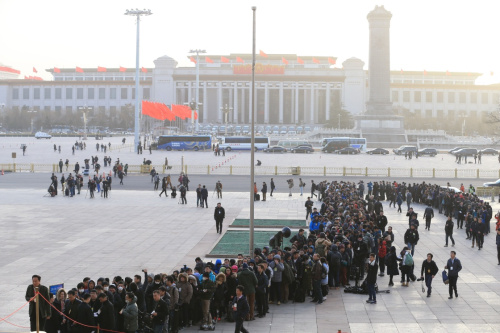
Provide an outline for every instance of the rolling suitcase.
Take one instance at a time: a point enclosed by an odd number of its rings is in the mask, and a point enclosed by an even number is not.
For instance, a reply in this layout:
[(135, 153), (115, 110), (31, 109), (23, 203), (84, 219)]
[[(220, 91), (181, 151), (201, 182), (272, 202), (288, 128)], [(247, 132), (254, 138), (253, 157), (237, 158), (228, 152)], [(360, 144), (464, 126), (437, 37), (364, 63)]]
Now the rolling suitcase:
[(255, 194), (255, 197), (256, 201), (260, 201), (260, 194), (256, 193), (258, 194)]

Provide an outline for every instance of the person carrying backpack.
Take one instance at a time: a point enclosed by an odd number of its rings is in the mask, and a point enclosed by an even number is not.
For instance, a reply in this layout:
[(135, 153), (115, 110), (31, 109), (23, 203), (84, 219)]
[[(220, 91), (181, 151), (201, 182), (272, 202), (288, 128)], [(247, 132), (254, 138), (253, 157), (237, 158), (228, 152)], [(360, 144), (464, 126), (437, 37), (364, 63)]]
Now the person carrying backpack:
[[(408, 287), (409, 285), (410, 276), (412, 272), (413, 262), (413, 258), (410, 250), (406, 245), (401, 252), (401, 265), (400, 270), (401, 268), (402, 277), (401, 281), (403, 286)], [(406, 278), (406, 283), (405, 280), (405, 276)]]
[(332, 245), (331, 241), (327, 238), (324, 232), (321, 232), (318, 239), (316, 241), (315, 246), (316, 252), (321, 257), (319, 258), (324, 257), (326, 258), (327, 251), (330, 247)]

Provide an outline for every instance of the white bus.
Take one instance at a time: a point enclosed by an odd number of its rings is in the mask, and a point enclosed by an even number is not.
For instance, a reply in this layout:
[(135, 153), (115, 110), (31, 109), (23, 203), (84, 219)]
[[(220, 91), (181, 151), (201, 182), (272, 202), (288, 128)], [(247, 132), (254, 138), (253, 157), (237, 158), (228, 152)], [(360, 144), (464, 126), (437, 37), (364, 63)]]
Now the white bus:
[[(237, 150), (251, 150), (251, 137), (223, 137), (218, 141), (220, 141), (219, 146), (220, 149), (225, 149), (226, 151)], [(255, 150), (262, 150), (269, 147), (269, 137), (255, 137)]]
[(330, 142), (335, 142), (338, 149), (341, 149), (347, 147), (351, 147), (357, 149), (361, 151), (366, 151), (366, 145), (367, 143), (366, 138), (361, 138), (341, 137), (334, 137), (330, 138), (326, 138), (322, 139), (321, 143), (322, 147), (324, 147)]

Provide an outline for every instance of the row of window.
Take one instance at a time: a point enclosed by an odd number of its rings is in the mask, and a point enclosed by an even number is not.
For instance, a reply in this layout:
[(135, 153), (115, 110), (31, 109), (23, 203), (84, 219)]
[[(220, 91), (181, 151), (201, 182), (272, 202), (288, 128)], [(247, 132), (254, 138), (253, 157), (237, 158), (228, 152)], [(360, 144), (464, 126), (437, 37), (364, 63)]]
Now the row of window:
[[(392, 102), (411, 102), (444, 103), (446, 98), (446, 103), (467, 103), (467, 92), (437, 92), (434, 97), (434, 92), (430, 91), (425, 92), (417, 91), (413, 91), (413, 99), (410, 91), (402, 91), (402, 99), (400, 99), (399, 91), (392, 91)], [(469, 103), (473, 104), (478, 103), (478, 96), (481, 100), (481, 104), (489, 104), (490, 102), (489, 98), (490, 94), (488, 93), (483, 93), (469, 92)], [(493, 103), (497, 103), (500, 97), (500, 94), (496, 93), (493, 96)]]
[[(95, 77), (87, 76), (85, 77), (56, 77), (55, 76), (54, 81), (135, 81), (135, 77), (105, 77), (99, 76)], [(140, 81), (151, 81), (153, 77), (150, 77), (140, 76)]]
[[(56, 106), (53, 108), (50, 106), (44, 106), (42, 111), (49, 112), (55, 110), (56, 112), (60, 112), (64, 109), (67, 112), (79, 111), (77, 107), (69, 106), (64, 107), (60, 106)], [(99, 106), (93, 108), (93, 113), (94, 115), (100, 113), (101, 113), (106, 111), (106, 106)], [(123, 108), (124, 107), (111, 106), (107, 109), (112, 112), (117, 111)], [(42, 110), (40, 106), (34, 106), (30, 108), (31, 110), (40, 111)], [(18, 106), (13, 106), (12, 110), (16, 111), (20, 111), (21, 108)]]
[[(72, 87), (60, 88), (45, 87), (47, 88), (43, 88), (43, 99), (52, 99), (54, 95), (55, 100), (63, 99), (63, 91), (65, 92), (64, 99), (70, 100), (75, 98), (83, 100), (84, 99), (92, 100), (97, 98), (102, 100), (109, 99), (117, 99), (119, 94), (119, 98), (123, 100), (129, 99), (135, 99), (135, 88), (131, 88), (131, 94), (129, 98), (129, 87), (121, 88), (96, 88), (90, 87), (85, 89), (87, 93), (84, 97), (85, 88), (76, 88), (76, 95), (74, 94), (75, 88)], [(42, 99), (41, 92), (42, 94), (42, 88), (35, 87), (32, 91), (27, 87), (21, 90), (18, 88), (12, 88), (12, 99), (15, 100), (21, 99), (28, 100), (30, 99), (30, 95), (32, 92), (34, 100)], [(143, 99), (150, 99), (150, 88), (143, 88)]]
[[(478, 114), (482, 116), (488, 112), (484, 111), (470, 111), (468, 114), (467, 112), (463, 110), (457, 111), (447, 110), (449, 111), (445, 114), (444, 110), (436, 110), (435, 115), (435, 117), (440, 118), (442, 118), (446, 116), (454, 119), (458, 116), (456, 115), (467, 117), (475, 118), (479, 115)], [(416, 109), (415, 108), (414, 113), (423, 117), (429, 117), (427, 118), (433, 117), (434, 113), (433, 110), (424, 110)]]
[(436, 85), (441, 84), (445, 84), (464, 85), (470, 85), (474, 84), (474, 80), (463, 81), (445, 80), (411, 80), (413, 79), (405, 80), (391, 79), (391, 83), (395, 83), (395, 84), (399, 83), (408, 84), (436, 84)]

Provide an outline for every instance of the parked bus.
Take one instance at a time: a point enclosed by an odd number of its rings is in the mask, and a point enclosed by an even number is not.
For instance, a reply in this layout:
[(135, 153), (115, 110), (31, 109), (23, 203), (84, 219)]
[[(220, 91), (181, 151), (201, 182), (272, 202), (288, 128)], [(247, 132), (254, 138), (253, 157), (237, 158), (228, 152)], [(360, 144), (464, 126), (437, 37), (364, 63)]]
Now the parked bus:
[(202, 150), (211, 150), (211, 136), (189, 136), (167, 135), (163, 135), (158, 137), (158, 149), (166, 149), (167, 151), (176, 150), (193, 150), (197, 151), (201, 149)]
[(286, 148), (288, 151), (292, 148), (303, 145), (310, 145), (308, 141), (306, 140), (279, 140), (277, 145)]
[[(251, 137), (222, 137), (219, 144), (219, 148), (223, 148), (228, 151), (235, 150), (251, 150)], [(262, 150), (269, 147), (269, 137), (255, 137), (255, 150)]]
[(341, 137), (334, 137), (330, 138), (324, 138), (321, 142), (321, 144), (323, 148), (328, 144), (331, 142), (336, 142), (332, 144), (330, 144), (330, 146), (334, 145), (335, 146), (335, 150), (338, 150), (347, 147), (351, 147), (357, 149), (361, 151), (366, 151), (366, 138), (361, 138)]

